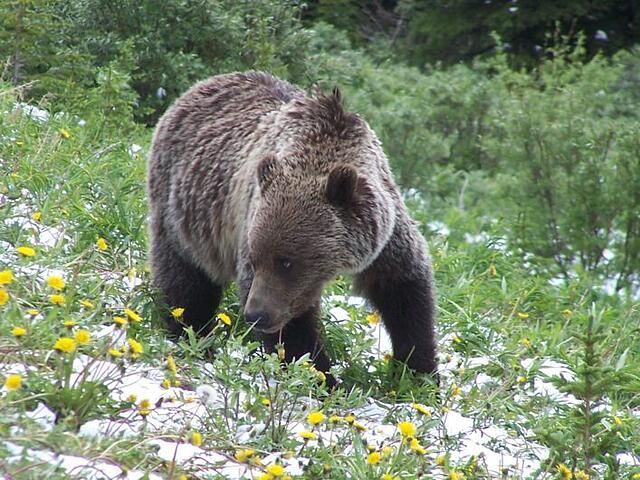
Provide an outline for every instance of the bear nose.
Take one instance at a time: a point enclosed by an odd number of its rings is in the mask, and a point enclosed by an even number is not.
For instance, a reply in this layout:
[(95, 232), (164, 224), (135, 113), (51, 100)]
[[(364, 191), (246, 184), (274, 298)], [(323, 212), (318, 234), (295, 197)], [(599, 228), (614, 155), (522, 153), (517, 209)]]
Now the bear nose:
[(245, 312), (245, 321), (251, 326), (258, 330), (263, 330), (269, 326), (269, 314), (264, 311), (257, 311), (255, 312)]

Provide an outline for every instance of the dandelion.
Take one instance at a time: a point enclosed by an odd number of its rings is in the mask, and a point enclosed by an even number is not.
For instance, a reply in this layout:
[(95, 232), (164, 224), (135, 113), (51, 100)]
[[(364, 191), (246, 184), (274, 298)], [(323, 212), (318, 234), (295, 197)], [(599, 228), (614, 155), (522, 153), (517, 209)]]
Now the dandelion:
[(12, 271), (7, 269), (7, 270), (0, 271), (0, 285), (7, 285), (12, 283), (14, 279), (14, 277)]
[(313, 440), (317, 439), (317, 437), (316, 433), (309, 431), (305, 430), (299, 432), (298, 435), (305, 440)]
[(3, 305), (5, 305), (8, 301), (10, 297), (8, 292), (5, 289), (1, 288), (0, 289), (0, 306)]
[(415, 438), (412, 438), (410, 442), (410, 449), (415, 452), (421, 455), (426, 455), (427, 451), (424, 447), (420, 445), (419, 441)]
[(342, 419), (343, 418), (337, 415), (331, 415), (329, 418), (329, 422), (335, 424), (339, 423)]
[(101, 237), (96, 241), (96, 244), (97, 248), (101, 251), (105, 251), (108, 249), (108, 245), (105, 239)]
[(40, 211), (36, 211), (31, 214), (32, 221), (33, 220), (37, 222), (38, 222), (41, 220), (42, 214)]
[(374, 326), (380, 323), (381, 317), (379, 313), (380, 312), (374, 312), (374, 313), (367, 315), (366, 320), (367, 321), (369, 325)]
[(200, 447), (202, 444), (202, 437), (201, 433), (196, 431), (192, 433), (190, 441), (193, 446)]
[(240, 463), (246, 463), (254, 456), (255, 452), (253, 449), (242, 449), (240, 450), (239, 450), (235, 453), (234, 458)]
[(68, 353), (74, 352), (76, 349), (76, 342), (74, 339), (67, 337), (61, 337), (56, 340), (53, 348), (61, 352)]
[(271, 404), (270, 400), (266, 398), (264, 398), (261, 400), (261, 404), (266, 407), (269, 407)]
[(125, 308), (124, 311), (127, 317), (131, 320), (135, 322), (140, 322), (142, 319), (142, 317), (134, 311), (128, 308)]
[(490, 264), (488, 270), (489, 274), (492, 276), (496, 276), (497, 274), (497, 270), (494, 264)]
[(129, 348), (131, 355), (132, 358), (137, 358), (144, 352), (143, 347), (141, 343), (132, 338), (128, 338), (127, 340), (129, 345)]
[(167, 359), (166, 364), (167, 370), (171, 372), (172, 374), (176, 375), (177, 371), (177, 367), (174, 358), (170, 355)]
[(68, 139), (71, 137), (71, 133), (66, 129), (64, 128), (60, 128), (58, 131), (60, 135), (63, 139)]
[(284, 475), (285, 471), (283, 466), (279, 464), (272, 464), (268, 466), (267, 465), (266, 470), (267, 472), (275, 477), (281, 477)]
[(122, 357), (123, 353), (119, 350), (114, 348), (110, 348), (108, 351), (108, 354), (114, 358), (118, 358)]
[(344, 417), (344, 419), (346, 423), (352, 425), (354, 422), (355, 424), (356, 417), (351, 413)]
[(521, 319), (528, 319), (530, 315), (528, 313), (522, 312), (517, 312), (517, 316)]
[(128, 320), (125, 317), (115, 316), (114, 315), (113, 320), (114, 322), (118, 328), (120, 328), (125, 326), (128, 324)]
[(80, 304), (84, 307), (88, 309), (92, 309), (96, 307), (95, 306), (92, 302), (87, 299), (82, 299), (84, 300), (80, 300)]
[(66, 300), (64, 296), (60, 294), (54, 294), (49, 296), (50, 302), (56, 305), (61, 305), (65, 304)]
[(89, 331), (84, 329), (79, 329), (81, 330), (76, 331), (74, 335), (75, 339), (78, 344), (86, 344), (90, 342), (91, 338), (90, 332)]
[(449, 480), (464, 480), (465, 477), (463, 473), (454, 470), (454, 471), (449, 472)]
[(397, 428), (403, 437), (411, 437), (415, 436), (417, 430), (415, 425), (411, 422), (405, 421), (397, 424)]
[(561, 311), (561, 315), (567, 318), (571, 317), (573, 315), (573, 311), (569, 309), (565, 309)]
[(382, 475), (381, 480), (400, 480), (400, 478), (389, 473), (386, 473)]
[(452, 343), (456, 344), (460, 344), (462, 341), (462, 339), (456, 334), (454, 334), (452, 338)]
[(33, 316), (37, 316), (40, 312), (36, 309), (27, 309), (26, 312), (28, 315)]
[(636, 473), (634, 473), (631, 478), (634, 480), (640, 480), (640, 472)]
[(576, 480), (589, 480), (589, 475), (586, 471), (582, 470), (580, 470), (576, 472), (574, 476)]
[(517, 382), (521, 384), (523, 384), (527, 382), (527, 378), (524, 376), (518, 376), (517, 378)]
[(32, 257), (36, 255), (36, 253), (34, 249), (28, 246), (21, 246), (16, 249), (19, 254), (26, 257)]
[(69, 329), (71, 329), (78, 324), (77, 323), (75, 320), (74, 320), (68, 319), (63, 322), (63, 326)]
[(390, 446), (387, 445), (382, 447), (381, 451), (383, 455), (384, 456), (388, 456), (394, 453), (394, 448)]
[(171, 315), (176, 319), (178, 319), (182, 317), (184, 313), (185, 309), (180, 307), (178, 307), (171, 310)]
[(622, 426), (623, 422), (623, 421), (620, 417), (616, 416), (614, 416), (613, 419), (614, 424), (619, 427), (620, 426)]
[(371, 465), (377, 465), (380, 461), (382, 457), (380, 453), (378, 452), (371, 452), (367, 457), (367, 463)]
[(436, 465), (441, 466), (441, 467), (445, 465), (446, 460), (446, 456), (442, 454), (440, 455), (438, 455), (435, 460)]
[(231, 318), (225, 313), (221, 313), (217, 315), (217, 319), (221, 322), (228, 326), (232, 325), (231, 324)]
[(525, 348), (529, 348), (533, 345), (532, 344), (529, 338), (525, 337), (523, 337), (520, 342), (521, 345)]
[(161, 386), (166, 389), (169, 389), (171, 386), (171, 382), (169, 379), (165, 378), (161, 383)]
[(421, 414), (427, 416), (431, 416), (432, 412), (429, 408), (424, 405), (415, 403), (414, 404), (413, 402), (412, 407)]
[(558, 472), (562, 476), (563, 480), (570, 480), (573, 476), (571, 469), (570, 469), (563, 463), (559, 463), (556, 468)]
[(314, 411), (314, 412), (309, 413), (307, 417), (307, 421), (313, 426), (317, 425), (322, 422), (326, 418), (324, 414), (322, 412), (318, 411)]
[(268, 473), (264, 473), (255, 478), (258, 480), (271, 480), (274, 478), (273, 475), (272, 475)]
[(25, 328), (17, 326), (16, 326), (12, 328), (11, 333), (14, 337), (18, 338), (23, 336), (26, 335), (27, 331)]
[(51, 288), (59, 291), (64, 289), (66, 284), (64, 279), (60, 276), (56, 275), (52, 275), (47, 278), (47, 285)]
[(22, 384), (22, 377), (18, 374), (14, 374), (7, 376), (4, 387), (9, 391), (14, 391), (20, 389)]
[(358, 422), (353, 422), (352, 426), (357, 430), (362, 432), (366, 431), (366, 427), (362, 424)]

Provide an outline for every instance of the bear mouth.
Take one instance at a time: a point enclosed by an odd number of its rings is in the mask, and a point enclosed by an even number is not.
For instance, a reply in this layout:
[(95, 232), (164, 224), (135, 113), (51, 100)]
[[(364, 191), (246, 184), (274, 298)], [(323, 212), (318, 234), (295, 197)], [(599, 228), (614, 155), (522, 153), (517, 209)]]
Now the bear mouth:
[(284, 328), (285, 324), (280, 324), (271, 326), (257, 325), (257, 322), (250, 325), (251, 328), (257, 332), (265, 334), (271, 334), (276, 333), (280, 331)]

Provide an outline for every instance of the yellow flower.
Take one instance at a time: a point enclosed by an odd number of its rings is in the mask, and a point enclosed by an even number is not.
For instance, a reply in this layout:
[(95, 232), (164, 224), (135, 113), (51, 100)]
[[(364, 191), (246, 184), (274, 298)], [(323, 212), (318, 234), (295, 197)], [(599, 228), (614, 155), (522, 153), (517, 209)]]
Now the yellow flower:
[(117, 327), (123, 327), (127, 325), (128, 324), (128, 320), (125, 317), (115, 316), (114, 315), (113, 320)]
[(110, 348), (108, 351), (109, 355), (110, 355), (115, 358), (118, 358), (122, 357), (123, 353), (119, 350), (114, 348)]
[(344, 417), (344, 419), (348, 424), (352, 424), (355, 422), (356, 418), (352, 413), (350, 413)]
[(271, 404), (270, 400), (266, 398), (264, 398), (261, 400), (261, 404), (266, 407), (270, 406)]
[(446, 461), (446, 456), (441, 454), (442, 455), (438, 455), (435, 460), (436, 465), (440, 466), (444, 466)]
[(518, 376), (517, 378), (517, 382), (521, 384), (526, 383), (527, 379), (525, 376)]
[(108, 249), (108, 245), (105, 239), (101, 237), (96, 241), (96, 244), (97, 248), (101, 251), (105, 251)]
[(140, 409), (149, 409), (151, 406), (151, 404), (150, 400), (145, 398), (140, 401), (139, 406)]
[(393, 476), (393, 475), (389, 473), (386, 473), (382, 475), (381, 480), (399, 480), (401, 479), (397, 476)]
[(353, 422), (353, 427), (360, 431), (366, 431), (366, 427), (362, 424), (358, 422)]
[(184, 313), (185, 309), (180, 307), (178, 307), (171, 310), (171, 315), (175, 318), (177, 319), (182, 317)]
[(141, 343), (132, 338), (128, 338), (127, 340), (128, 342), (130, 351), (132, 358), (136, 358), (144, 352), (143, 347)]
[(79, 329), (81, 330), (76, 331), (74, 337), (78, 344), (86, 344), (90, 342), (91, 338), (90, 332), (84, 329)]
[(617, 426), (622, 426), (623, 422), (621, 418), (617, 416), (614, 416), (613, 419), (614, 424)]
[(31, 218), (35, 221), (37, 222), (41, 220), (42, 214), (40, 211), (36, 211), (32, 213)]
[(259, 475), (257, 478), (257, 480), (271, 480), (274, 478), (273, 475), (272, 475), (268, 473), (266, 473)]
[(411, 437), (415, 436), (417, 430), (415, 425), (411, 422), (405, 421), (406, 422), (401, 422), (397, 424), (397, 427), (399, 431), (403, 437)]
[(200, 447), (202, 444), (202, 437), (201, 433), (196, 431), (192, 433), (190, 441), (193, 446)]
[(30, 247), (26, 246), (22, 246), (17, 248), (17, 252), (22, 255), (26, 257), (32, 257), (36, 255), (36, 253), (34, 249)]
[(375, 465), (379, 463), (382, 457), (380, 453), (378, 452), (373, 452), (368, 455), (366, 460), (368, 464), (373, 465)]
[(92, 309), (96, 307), (95, 306), (92, 302), (87, 299), (82, 299), (84, 300), (80, 300), (80, 304), (84, 307), (88, 309)]
[(63, 321), (63, 326), (69, 329), (73, 328), (78, 323), (75, 321), (70, 319)]
[(168, 370), (175, 375), (177, 372), (177, 367), (174, 359), (172, 356), (168, 356), (170, 357), (167, 357), (167, 370)]
[(3, 305), (5, 305), (8, 301), (10, 297), (8, 292), (5, 289), (1, 288), (0, 289), (0, 306)]
[(462, 340), (457, 334), (454, 334), (452, 338), (452, 343), (459, 344), (463, 341)]
[(564, 480), (570, 480), (573, 476), (571, 469), (568, 468), (565, 464), (561, 463), (556, 466), (557, 470), (561, 475)]
[(171, 381), (169, 379), (165, 378), (162, 382), (161, 385), (163, 388), (168, 389), (171, 387)]
[(267, 472), (275, 477), (280, 477), (284, 475), (285, 471), (283, 466), (278, 464), (272, 464), (268, 466), (267, 465), (266, 470)]
[(578, 480), (589, 480), (589, 475), (586, 471), (582, 470), (580, 470), (575, 473), (575, 479)]
[(449, 472), (449, 480), (464, 480), (465, 477), (463, 473), (462, 472), (458, 472), (454, 470), (454, 471)]
[(60, 276), (56, 275), (52, 275), (47, 278), (47, 282), (48, 286), (56, 290), (63, 290), (65, 287), (65, 280)]
[(634, 473), (631, 478), (634, 480), (640, 480), (640, 472), (636, 473)]
[(462, 391), (461, 387), (460, 387), (455, 384), (453, 384), (452, 387), (452, 391), (451, 393), (452, 397), (455, 397), (460, 395)]
[(429, 408), (424, 405), (415, 403), (413, 403), (412, 406), (415, 410), (422, 414), (426, 416), (431, 416), (432, 412)]
[(369, 325), (373, 326), (378, 324), (380, 322), (381, 318), (379, 312), (374, 312), (374, 313), (367, 315), (366, 319)]
[(310, 431), (306, 431), (306, 430), (298, 433), (298, 435), (302, 438), (306, 440), (313, 440), (317, 439), (317, 437), (316, 433)]
[(142, 319), (142, 317), (134, 311), (128, 308), (125, 308), (124, 311), (128, 318), (133, 321), (136, 322), (140, 322)]
[(489, 269), (488, 267), (488, 271), (492, 277), (497, 275), (497, 270), (495, 266), (496, 265), (490, 264)]
[(61, 337), (56, 340), (53, 349), (66, 353), (70, 353), (76, 350), (76, 342), (74, 339), (67, 337)]
[(248, 461), (255, 453), (253, 449), (243, 449), (237, 451), (234, 456), (236, 460), (240, 463), (247, 463)]
[(390, 446), (386, 445), (387, 446), (383, 446), (381, 450), (383, 455), (384, 456), (388, 456), (394, 453), (394, 448)]
[(343, 418), (337, 415), (333, 415), (329, 417), (329, 422), (334, 423), (339, 423), (342, 419)]
[(416, 438), (412, 438), (410, 442), (410, 449), (421, 455), (423, 455), (427, 453), (426, 449), (420, 445), (419, 441)]
[(14, 278), (12, 271), (7, 269), (7, 270), (0, 271), (0, 285), (7, 285), (13, 282)]
[(326, 418), (324, 414), (319, 411), (315, 411), (310, 413), (307, 417), (307, 421), (312, 425), (317, 425), (322, 422)]
[(20, 389), (22, 384), (22, 379), (20, 375), (18, 374), (14, 374), (7, 376), (7, 377), (5, 381), (5, 388), (10, 391), (14, 391)]
[(65, 304), (66, 301), (64, 296), (60, 294), (54, 294), (49, 296), (49, 298), (52, 303), (56, 305), (61, 305)]
[(521, 341), (520, 342), (521, 345), (526, 348), (530, 348), (532, 345), (531, 341), (526, 337), (523, 337)]
[(66, 129), (64, 128), (60, 128), (58, 131), (61, 137), (65, 139), (69, 139), (71, 137), (71, 133)]
[(11, 333), (14, 337), (21, 337), (25, 335), (26, 335), (27, 331), (25, 328), (16, 326), (12, 328)]
[(517, 312), (517, 316), (521, 319), (525, 319), (529, 318), (530, 315), (528, 313), (522, 312)]
[(228, 326), (232, 325), (231, 324), (231, 318), (225, 313), (221, 313), (217, 315), (217, 319), (221, 322)]
[(40, 312), (36, 309), (29, 309), (25, 312), (31, 316), (35, 316), (39, 314)]
[(569, 309), (565, 309), (561, 311), (561, 315), (562, 315), (566, 318), (570, 317), (573, 315), (573, 311)]
[(133, 393), (129, 395), (126, 400), (129, 402), (134, 403), (137, 401), (137, 395)]

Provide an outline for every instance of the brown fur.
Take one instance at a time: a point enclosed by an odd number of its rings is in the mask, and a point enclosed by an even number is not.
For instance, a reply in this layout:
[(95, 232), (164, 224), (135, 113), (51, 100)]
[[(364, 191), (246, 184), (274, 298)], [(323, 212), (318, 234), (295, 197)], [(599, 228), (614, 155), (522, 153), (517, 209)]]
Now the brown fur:
[[(166, 112), (157, 126), (150, 155), (148, 189), (151, 211), (151, 266), (155, 285), (161, 290), (168, 305), (185, 307), (185, 323), (204, 331), (220, 300), (221, 290), (229, 281), (237, 280), (246, 317), (269, 349), (282, 339), (289, 360), (310, 351), (318, 367), (326, 372), (330, 365), (318, 335), (317, 316), (322, 287), (338, 274), (354, 274), (356, 286), (379, 309), (392, 340), (395, 356), (418, 371), (435, 372), (434, 293), (426, 244), (410, 219), (391, 174), (379, 141), (363, 119), (344, 110), (339, 92), (309, 96), (292, 85), (260, 72), (220, 75), (195, 85)], [(171, 328), (178, 333), (182, 327), (170, 321)]]

